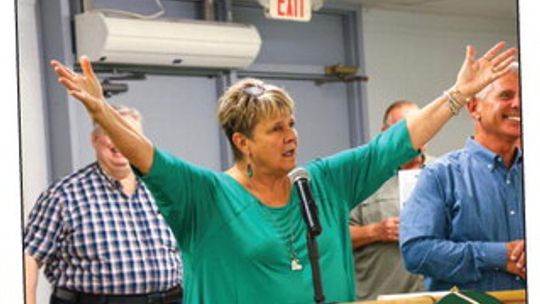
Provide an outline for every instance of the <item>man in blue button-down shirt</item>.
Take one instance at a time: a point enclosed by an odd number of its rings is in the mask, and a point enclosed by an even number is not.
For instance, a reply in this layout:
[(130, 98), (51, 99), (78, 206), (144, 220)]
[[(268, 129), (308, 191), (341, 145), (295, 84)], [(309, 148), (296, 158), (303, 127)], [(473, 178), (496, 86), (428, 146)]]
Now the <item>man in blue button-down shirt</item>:
[(522, 155), (518, 143), (521, 134), (520, 121), (519, 76), (517, 62), (512, 71), (485, 88), (467, 106), (476, 126), (474, 136), (468, 139), (464, 148), (447, 154), (423, 170), (416, 187), (401, 215), (400, 246), (406, 267), (410, 272), (424, 274), (428, 290), (446, 290), (457, 285), (460, 289), (484, 291), (518, 289), (525, 288), (524, 221), (522, 183)]

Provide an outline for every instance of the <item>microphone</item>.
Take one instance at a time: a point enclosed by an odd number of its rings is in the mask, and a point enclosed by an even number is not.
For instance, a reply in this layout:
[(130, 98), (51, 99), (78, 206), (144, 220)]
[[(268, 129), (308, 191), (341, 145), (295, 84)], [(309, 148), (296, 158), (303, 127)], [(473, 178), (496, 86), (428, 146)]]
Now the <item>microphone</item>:
[(300, 205), (302, 212), (303, 217), (308, 229), (308, 233), (312, 236), (317, 236), (322, 232), (322, 228), (319, 221), (318, 214), (318, 209), (316, 204), (312, 196), (309, 184), (309, 175), (307, 171), (302, 167), (298, 167), (289, 173), (288, 176), (291, 183), (296, 188), (299, 198)]

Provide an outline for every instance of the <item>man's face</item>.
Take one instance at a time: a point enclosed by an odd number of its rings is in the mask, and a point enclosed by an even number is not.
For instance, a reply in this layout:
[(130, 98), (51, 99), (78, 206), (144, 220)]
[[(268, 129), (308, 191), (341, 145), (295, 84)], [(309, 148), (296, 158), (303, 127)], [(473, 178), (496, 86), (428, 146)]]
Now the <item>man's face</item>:
[(119, 169), (124, 170), (129, 164), (128, 160), (122, 155), (112, 142), (110, 138), (104, 132), (100, 132), (97, 134), (93, 135), (93, 145), (98, 162), (108, 169), (112, 173)]
[[(92, 144), (94, 148), (97, 161), (106, 172), (116, 178), (122, 178), (130, 170), (129, 161), (119, 151), (106, 133), (102, 130), (92, 133)], [(137, 121), (125, 115), (124, 119), (133, 126), (139, 130), (141, 130), (141, 124)]]
[(419, 111), (419, 107), (413, 104), (406, 104), (393, 109), (388, 115), (388, 119), (387, 117), (386, 126), (381, 130), (384, 130), (398, 122), (406, 117)]
[(521, 123), (520, 119), (521, 115), (519, 79), (518, 75), (514, 73), (510, 73), (494, 82), (485, 97), (475, 101), (476, 106), (472, 108), (471, 115), (475, 118), (477, 125), (477, 132), (481, 135), (508, 141), (515, 141), (519, 139), (521, 134)]
[[(414, 104), (406, 104), (392, 110), (388, 115), (387, 119), (386, 124), (382, 129), (383, 131), (401, 120), (412, 114), (416, 113), (420, 110), (418, 106)], [(402, 165), (400, 168), (405, 170), (419, 168), (423, 165), (425, 159), (423, 153), (410, 161)], [(427, 144), (422, 147), (422, 151), (425, 151), (427, 148)]]

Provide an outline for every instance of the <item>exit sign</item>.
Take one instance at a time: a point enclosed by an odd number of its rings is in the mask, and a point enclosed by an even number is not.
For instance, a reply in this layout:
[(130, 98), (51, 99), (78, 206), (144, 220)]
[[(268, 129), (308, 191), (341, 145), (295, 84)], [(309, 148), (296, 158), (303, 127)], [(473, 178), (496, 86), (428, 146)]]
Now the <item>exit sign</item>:
[(308, 22), (311, 18), (311, 0), (269, 0), (269, 6), (266, 12), (266, 17), (273, 19), (282, 19), (286, 20)]

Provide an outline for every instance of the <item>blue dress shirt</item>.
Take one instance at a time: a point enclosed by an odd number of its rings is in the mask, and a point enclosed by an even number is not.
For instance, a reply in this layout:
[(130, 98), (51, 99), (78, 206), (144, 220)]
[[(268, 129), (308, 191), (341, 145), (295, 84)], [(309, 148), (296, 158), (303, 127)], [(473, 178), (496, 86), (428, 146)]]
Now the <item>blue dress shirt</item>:
[(415, 189), (401, 214), (400, 235), (400, 245), (406, 267), (409, 271), (425, 275), (428, 290), (447, 290), (454, 286), (467, 290), (476, 290), (485, 291), (519, 289), (525, 288), (525, 281), (517, 276), (505, 271), (507, 256), (505, 243), (513, 240), (524, 239), (524, 223), (522, 181), (522, 153), (517, 149), (511, 168), (506, 168), (501, 157), (469, 138), (464, 149), (451, 152), (427, 167), (422, 171)]

